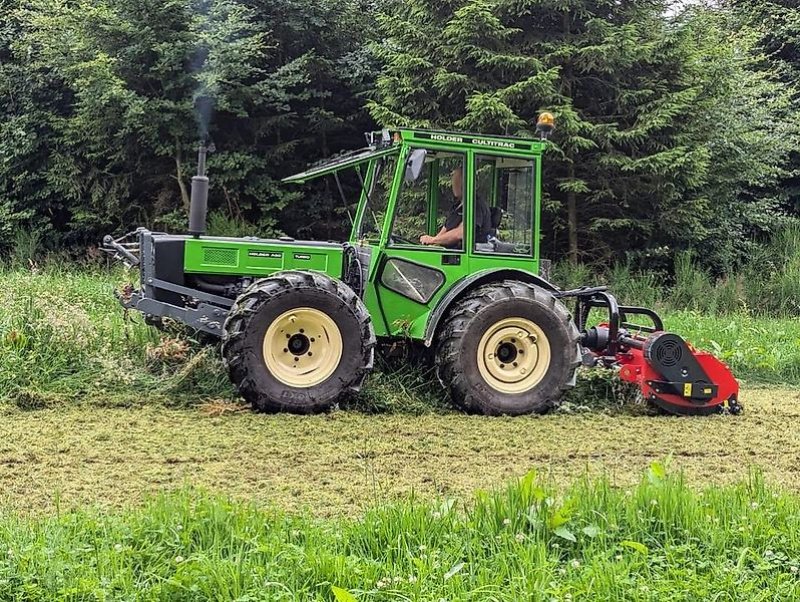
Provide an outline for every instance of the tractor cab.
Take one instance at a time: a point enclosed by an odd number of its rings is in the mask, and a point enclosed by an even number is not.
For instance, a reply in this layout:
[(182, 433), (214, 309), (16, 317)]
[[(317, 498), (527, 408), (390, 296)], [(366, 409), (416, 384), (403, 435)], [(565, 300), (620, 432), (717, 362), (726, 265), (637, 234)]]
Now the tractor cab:
[(541, 156), (546, 142), (541, 140), (410, 129), (368, 134), (369, 147), (313, 166), (303, 173), (287, 178), (285, 182), (303, 182), (330, 174), (339, 181), (341, 171), (354, 170), (362, 187), (349, 242), (357, 249), (363, 266), (365, 302), (383, 306), (382, 319), (375, 322), (376, 334), (386, 336), (402, 334), (430, 341), (429, 316), (448, 293), (484, 274), (504, 269), (537, 277), (539, 270), (539, 233)]

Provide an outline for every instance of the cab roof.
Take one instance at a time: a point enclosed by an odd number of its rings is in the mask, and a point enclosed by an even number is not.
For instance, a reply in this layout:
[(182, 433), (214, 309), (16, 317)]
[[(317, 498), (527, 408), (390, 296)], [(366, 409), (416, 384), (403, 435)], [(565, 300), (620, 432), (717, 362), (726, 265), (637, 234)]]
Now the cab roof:
[(353, 151), (346, 152), (312, 164), (307, 170), (283, 179), (283, 183), (303, 183), (345, 169), (356, 167), (371, 160), (399, 153), (403, 144), (419, 143), (429, 147), (444, 150), (462, 151), (468, 148), (510, 152), (517, 156), (524, 155), (532, 156), (541, 154), (546, 143), (533, 137), (529, 138), (440, 130), (414, 129), (390, 130), (366, 135), (374, 142), (369, 146)]

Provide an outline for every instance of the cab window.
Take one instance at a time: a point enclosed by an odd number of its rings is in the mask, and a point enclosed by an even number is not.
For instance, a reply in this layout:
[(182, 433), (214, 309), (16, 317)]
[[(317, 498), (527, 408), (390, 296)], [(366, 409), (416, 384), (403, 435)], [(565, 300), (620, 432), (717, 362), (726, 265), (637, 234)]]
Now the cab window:
[(474, 248), (475, 252), (533, 256), (533, 241), (535, 198), (535, 188), (536, 166), (534, 161), (486, 155), (476, 157), (475, 174), (475, 193), (477, 202), (485, 202), (489, 205), (490, 225), (487, 240), (483, 241), (476, 238)]
[(375, 240), (380, 239), (395, 171), (397, 159), (394, 155), (377, 159), (371, 169), (373, 169), (371, 185), (367, 191), (366, 205), (358, 229), (356, 238), (360, 240)]
[[(390, 245), (407, 245), (463, 249), (463, 240), (457, 240), (445, 245), (423, 244), (424, 236), (433, 237), (445, 230), (451, 230), (460, 226), (463, 218), (464, 170), (466, 163), (464, 154), (423, 151), (424, 155), (412, 153), (403, 183), (398, 195)], [(420, 165), (412, 165), (415, 160), (424, 162)]]

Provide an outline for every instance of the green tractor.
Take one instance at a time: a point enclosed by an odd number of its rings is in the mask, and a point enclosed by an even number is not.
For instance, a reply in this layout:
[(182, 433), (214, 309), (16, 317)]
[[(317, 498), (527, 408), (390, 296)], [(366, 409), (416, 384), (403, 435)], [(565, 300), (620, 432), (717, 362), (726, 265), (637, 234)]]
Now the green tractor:
[[(725, 366), (712, 356), (695, 350), (675, 334), (664, 333), (660, 318), (648, 309), (622, 306), (602, 287), (564, 291), (551, 284), (542, 272), (539, 243), (542, 157), (554, 121), (544, 113), (537, 126), (538, 139), (411, 129), (370, 133), (366, 148), (331, 158), (283, 181), (301, 184), (325, 176), (333, 176), (341, 193), (344, 173), (359, 185), (360, 196), (348, 242), (301, 241), (286, 237), (277, 239), (208, 237), (205, 233), (208, 180), (205, 174), (206, 146), (201, 144), (197, 174), (193, 179), (188, 235), (173, 235), (140, 229), (121, 238), (105, 237), (104, 248), (140, 271), (141, 283), (119, 295), (122, 306), (143, 313), (148, 322), (158, 325), (166, 317), (220, 339), (224, 362), (239, 393), (259, 411), (322, 412), (359, 388), (373, 367), (378, 342), (415, 342), (432, 350), (439, 379), (455, 404), (467, 411), (495, 415), (542, 413), (556, 406), (581, 365), (616, 368), (621, 378), (639, 385), (645, 398), (675, 414), (707, 414), (727, 408), (738, 412), (738, 385)], [(607, 321), (588, 328), (592, 308), (607, 311)], [(636, 315), (647, 318), (646, 326), (628, 321)], [(572, 314), (564, 304), (569, 298), (576, 303)]]

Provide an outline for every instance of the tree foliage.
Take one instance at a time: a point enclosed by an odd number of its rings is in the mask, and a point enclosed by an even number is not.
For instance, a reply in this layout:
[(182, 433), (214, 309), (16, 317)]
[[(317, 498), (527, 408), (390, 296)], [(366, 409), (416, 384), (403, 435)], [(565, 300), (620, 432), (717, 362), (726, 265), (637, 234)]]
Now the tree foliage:
[[(800, 119), (800, 6), (796, 0), (729, 0), (727, 6), (732, 10), (735, 20), (732, 28), (739, 34), (749, 31), (754, 41), (755, 54), (752, 66), (753, 71), (770, 74), (775, 80), (781, 82), (791, 97), (791, 102), (780, 117), (794, 123), (794, 132)], [(778, 192), (783, 208), (794, 213), (800, 212), (800, 147), (795, 136), (795, 144), (790, 148), (788, 159), (783, 166)]]
[(769, 191), (755, 200), (744, 195), (744, 189), (773, 186), (794, 134), (785, 118), (789, 100), (785, 89), (766, 72), (751, 70), (750, 39), (744, 34), (732, 40), (726, 27), (727, 13), (720, 9), (701, 9), (667, 19), (668, 2), (653, 0), (614, 2), (606, 0), (453, 0), (444, 4), (411, 0), (398, 13), (381, 18), (387, 37), (376, 49), (386, 68), (378, 80), (378, 93), (370, 108), (378, 122), (467, 129), (504, 133), (533, 130), (537, 114), (544, 109), (555, 111), (558, 123), (554, 150), (546, 161), (545, 182), (549, 214), (544, 248), (557, 258), (568, 252), (573, 260), (673, 255), (675, 248), (700, 247), (715, 253), (714, 261), (728, 264), (739, 258), (740, 240), (761, 233), (777, 210)]
[(51, 0), (1, 0), (10, 19), (0, 30), (0, 52), (4, 58), (0, 73), (0, 146), (6, 150), (0, 170), (0, 223), (7, 233), (18, 226), (40, 229), (66, 244), (94, 241), (105, 231), (120, 231), (142, 225), (182, 229), (198, 140), (209, 134), (219, 151), (208, 160), (213, 173), (211, 205), (233, 220), (253, 223), (257, 231), (268, 233), (292, 224), (279, 224), (282, 209), (292, 202), (315, 208), (318, 204), (280, 186), (277, 179), (312, 155), (337, 150), (346, 138), (351, 140), (364, 118), (359, 97), (371, 70), (363, 57), (366, 46), (362, 4), (353, 0), (312, 2), (282, 0), (253, 6), (233, 0), (80, 0), (68, 3)]
[(216, 233), (288, 233), (321, 238), (341, 237), (346, 218), (335, 186), (323, 182), (301, 191), (281, 185), (279, 179), (313, 160), (362, 143), (361, 133), (375, 125), (410, 125), (517, 134), (532, 132), (542, 109), (557, 113), (557, 131), (545, 161), (544, 253), (549, 256), (595, 261), (626, 260), (653, 267), (670, 265), (676, 250), (693, 248), (708, 267), (722, 272), (743, 259), (764, 237), (800, 211), (800, 91), (800, 16), (793, 0), (724, 0), (677, 10), (669, 0), (275, 0), (267, 3), (231, 0), (0, 0), (0, 247), (11, 244), (15, 231), (33, 229), (58, 245), (79, 246), (95, 242), (106, 232), (120, 233), (140, 225), (183, 231), (198, 139), (210, 135), (219, 150), (210, 157), (212, 226)]

